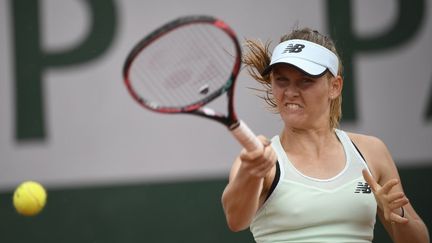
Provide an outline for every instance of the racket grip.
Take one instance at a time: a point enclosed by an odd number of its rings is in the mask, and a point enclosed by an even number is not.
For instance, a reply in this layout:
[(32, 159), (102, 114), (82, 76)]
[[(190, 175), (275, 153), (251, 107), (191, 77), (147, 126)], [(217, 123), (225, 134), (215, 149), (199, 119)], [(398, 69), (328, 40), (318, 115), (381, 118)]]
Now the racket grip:
[(239, 121), (239, 125), (233, 129), (232, 128), (231, 132), (234, 136), (244, 148), (248, 151), (253, 151), (264, 148), (262, 143), (251, 130), (243, 121)]

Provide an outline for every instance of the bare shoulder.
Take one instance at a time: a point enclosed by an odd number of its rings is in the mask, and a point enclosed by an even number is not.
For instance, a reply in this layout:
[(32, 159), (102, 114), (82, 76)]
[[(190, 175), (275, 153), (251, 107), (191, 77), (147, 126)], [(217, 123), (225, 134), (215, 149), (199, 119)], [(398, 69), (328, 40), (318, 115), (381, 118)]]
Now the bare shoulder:
[(395, 169), (395, 165), (389, 150), (384, 142), (379, 138), (374, 136), (356, 133), (352, 133), (348, 132), (347, 134), (353, 142), (358, 148), (364, 157), (373, 174), (378, 178), (380, 178), (383, 172)]
[(364, 152), (384, 152), (381, 150), (387, 150), (387, 147), (383, 141), (379, 138), (374, 136), (357, 133), (347, 132), (347, 133), (350, 138), (355, 144), (357, 146), (366, 150), (368, 150)]

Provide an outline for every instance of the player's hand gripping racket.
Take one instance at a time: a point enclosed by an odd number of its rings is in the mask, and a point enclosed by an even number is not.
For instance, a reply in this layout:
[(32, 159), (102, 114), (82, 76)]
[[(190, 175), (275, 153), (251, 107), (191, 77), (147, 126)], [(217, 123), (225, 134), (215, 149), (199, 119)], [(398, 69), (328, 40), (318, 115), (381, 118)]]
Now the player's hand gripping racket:
[[(142, 106), (153, 111), (164, 113), (185, 113), (197, 115), (217, 121), (227, 126), (234, 136), (246, 150), (251, 151), (262, 148), (262, 144), (244, 122), (237, 119), (233, 103), (235, 82), (241, 66), (241, 48), (234, 32), (227, 24), (220, 20), (207, 16), (188, 16), (177, 19), (162, 26), (151, 33), (143, 39), (132, 49), (125, 62), (123, 71), (124, 81), (132, 97)], [(224, 93), (227, 93), (228, 103), (227, 114), (218, 113), (205, 105)]]

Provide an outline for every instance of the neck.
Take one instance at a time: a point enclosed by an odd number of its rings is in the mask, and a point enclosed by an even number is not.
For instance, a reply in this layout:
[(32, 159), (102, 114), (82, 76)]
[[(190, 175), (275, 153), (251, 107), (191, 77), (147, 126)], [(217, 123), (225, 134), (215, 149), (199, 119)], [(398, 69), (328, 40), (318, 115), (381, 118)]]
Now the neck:
[(323, 151), (330, 146), (334, 146), (334, 144), (339, 142), (333, 129), (327, 128), (311, 129), (298, 129), (289, 127), (285, 127), (281, 135), (281, 141), (282, 145), (287, 153), (291, 153), (313, 155), (319, 157), (322, 152)]

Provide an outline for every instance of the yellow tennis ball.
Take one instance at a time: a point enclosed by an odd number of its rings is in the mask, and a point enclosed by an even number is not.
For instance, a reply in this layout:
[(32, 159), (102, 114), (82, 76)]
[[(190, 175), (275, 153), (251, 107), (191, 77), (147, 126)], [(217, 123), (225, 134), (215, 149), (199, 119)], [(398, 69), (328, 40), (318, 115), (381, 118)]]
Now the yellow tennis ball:
[(13, 203), (16, 210), (19, 214), (26, 216), (33, 216), (39, 213), (44, 207), (46, 203), (47, 197), (46, 191), (43, 186), (39, 183), (34, 181), (25, 181), (18, 186), (15, 191), (13, 197)]

